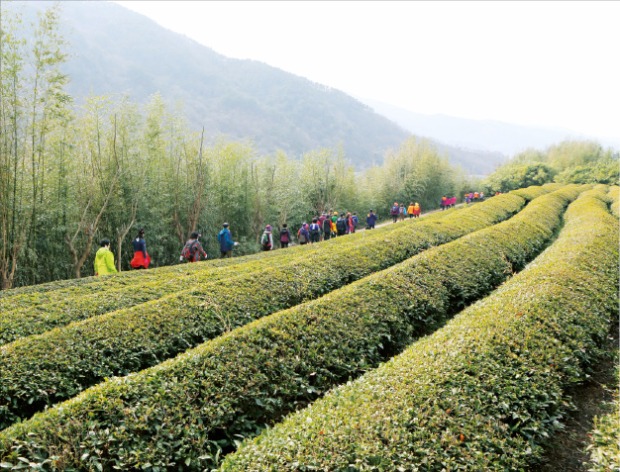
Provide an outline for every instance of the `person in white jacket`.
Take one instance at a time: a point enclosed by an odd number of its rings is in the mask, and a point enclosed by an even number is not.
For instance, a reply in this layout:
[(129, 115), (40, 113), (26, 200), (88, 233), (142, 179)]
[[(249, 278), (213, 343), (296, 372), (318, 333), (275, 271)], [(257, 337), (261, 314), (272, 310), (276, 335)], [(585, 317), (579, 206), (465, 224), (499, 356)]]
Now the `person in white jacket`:
[(264, 251), (268, 251), (273, 249), (274, 248), (273, 239), (272, 229), (271, 225), (266, 225), (265, 229), (261, 237), (261, 249)]

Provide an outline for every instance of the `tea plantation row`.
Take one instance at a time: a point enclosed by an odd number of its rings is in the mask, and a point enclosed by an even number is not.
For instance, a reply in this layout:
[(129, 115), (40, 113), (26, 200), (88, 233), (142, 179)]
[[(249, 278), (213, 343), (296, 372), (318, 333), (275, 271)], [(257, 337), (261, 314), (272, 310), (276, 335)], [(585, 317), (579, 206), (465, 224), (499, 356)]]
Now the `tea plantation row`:
[(407, 471), (426, 470), (523, 470), (534, 465), (548, 437), (558, 428), (570, 402), (565, 390), (584, 379), (589, 368), (596, 364), (600, 347), (608, 332), (611, 320), (618, 317), (618, 221), (608, 211), (605, 192), (601, 188), (583, 194), (567, 211), (565, 225), (555, 243), (529, 266), (489, 297), (465, 310), (437, 332), (416, 342), (399, 356), (355, 381), (336, 389), (306, 409), (292, 415), (254, 440), (244, 443), (237, 452), (226, 457), (221, 471), (349, 470)]

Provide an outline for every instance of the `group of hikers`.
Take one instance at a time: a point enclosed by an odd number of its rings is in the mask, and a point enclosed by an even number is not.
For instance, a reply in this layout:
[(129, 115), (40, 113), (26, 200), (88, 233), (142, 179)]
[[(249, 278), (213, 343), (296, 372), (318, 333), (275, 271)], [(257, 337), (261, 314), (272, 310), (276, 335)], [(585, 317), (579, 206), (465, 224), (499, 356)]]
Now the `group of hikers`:
[[(360, 222), (358, 215), (354, 212), (339, 212), (330, 210), (312, 218), (311, 223), (303, 222), (295, 234), (298, 244), (303, 245), (324, 241), (356, 232)], [(110, 239), (102, 239), (98, 250), (95, 256), (94, 267), (95, 275), (100, 275), (116, 273), (117, 269), (114, 263), (114, 256), (110, 248)], [(206, 252), (200, 242), (201, 233), (193, 231), (184, 246), (179, 257), (179, 262), (197, 262), (208, 257)], [(141, 228), (132, 243), (134, 254), (130, 264), (133, 269), (148, 269), (151, 259), (146, 249), (145, 230)], [(233, 249), (240, 244), (234, 241), (230, 229), (229, 223), (225, 222), (218, 234), (217, 238), (220, 248), (220, 257), (225, 258), (232, 257)], [(407, 208), (395, 202), (390, 211), (395, 221), (402, 220), (408, 214), (410, 218), (419, 217), (422, 209), (418, 203), (411, 203)], [(266, 251), (275, 249), (274, 233), (272, 225), (267, 224), (260, 238), (261, 250)], [(293, 234), (285, 222), (276, 237), (281, 248), (287, 248), (293, 241)], [(375, 228), (378, 216), (371, 208), (366, 217), (366, 229), (371, 230)]]
[[(469, 192), (464, 195), (464, 200), (466, 204), (468, 204), (475, 201), (480, 201), (484, 200), (485, 196), (484, 192)], [(496, 196), (497, 195), (501, 192), (496, 192)]]
[(390, 215), (392, 218), (394, 223), (404, 220), (407, 216), (410, 218), (416, 218), (420, 217), (421, 213), (421, 208), (418, 202), (411, 202), (406, 208), (404, 204), (398, 204), (398, 202), (394, 202), (394, 203), (390, 210)]
[[(359, 218), (356, 212), (346, 212), (328, 211), (312, 218), (311, 223), (303, 222), (296, 233), (296, 239), (300, 245), (310, 244), (353, 233), (355, 232), (359, 224)], [(261, 249), (266, 251), (274, 249), (274, 242), (273, 233), (271, 225), (267, 225), (261, 237)], [(292, 234), (286, 223), (284, 223), (279, 233), (278, 237), (281, 248), (286, 248), (292, 241)], [(376, 226), (377, 217), (373, 210), (370, 210), (366, 220), (366, 229), (372, 229)]]
[[(100, 247), (96, 253), (94, 263), (94, 269), (95, 275), (102, 275), (116, 273), (117, 271), (114, 261), (114, 256), (110, 249), (110, 240), (106, 238), (100, 241)], [(146, 269), (150, 266), (151, 259), (146, 250), (146, 243), (144, 238), (145, 230), (141, 228), (132, 243), (134, 251), (134, 255), (130, 263), (131, 267), (135, 269)]]

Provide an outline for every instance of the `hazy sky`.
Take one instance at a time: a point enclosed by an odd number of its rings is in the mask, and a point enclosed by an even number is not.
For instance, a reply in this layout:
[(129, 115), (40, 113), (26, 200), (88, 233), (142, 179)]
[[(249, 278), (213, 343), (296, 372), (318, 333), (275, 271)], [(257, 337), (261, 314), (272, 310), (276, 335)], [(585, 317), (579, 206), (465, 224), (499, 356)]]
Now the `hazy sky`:
[(421, 113), (437, 113), (475, 119), (491, 119), (520, 124), (562, 127), (599, 138), (610, 138), (620, 143), (620, 53), (620, 2), (569, 1), (527, 2), (367, 1), (270, 1), (117, 1), (122, 5), (147, 16), (166, 28), (183, 34), (228, 57), (257, 60), (343, 91), (353, 96), (374, 99)]

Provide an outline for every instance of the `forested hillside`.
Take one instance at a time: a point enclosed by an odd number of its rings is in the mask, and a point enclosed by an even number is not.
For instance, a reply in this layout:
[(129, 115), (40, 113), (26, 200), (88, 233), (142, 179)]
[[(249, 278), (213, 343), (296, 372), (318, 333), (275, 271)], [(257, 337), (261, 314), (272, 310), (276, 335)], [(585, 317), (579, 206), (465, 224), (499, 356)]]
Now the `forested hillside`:
[[(385, 151), (400, 144), (409, 133), (355, 99), (343, 93), (256, 61), (230, 59), (188, 38), (163, 28), (147, 18), (110, 2), (60, 2), (60, 34), (66, 39), (69, 55), (62, 69), (71, 78), (66, 90), (80, 104), (90, 95), (126, 95), (133, 101), (144, 104), (154, 93), (160, 93), (170, 108), (180, 107), (194, 130), (205, 128), (207, 143), (222, 135), (234, 140), (249, 140), (261, 154), (267, 154), (282, 150), (295, 158), (314, 148), (341, 146), (349, 159), (359, 168), (382, 161)], [(24, 16), (24, 26), (36, 19), (36, 12), (51, 6), (52, 2), (2, 2), (4, 11), (22, 11)], [(26, 28), (26, 37), (34, 31)]]

